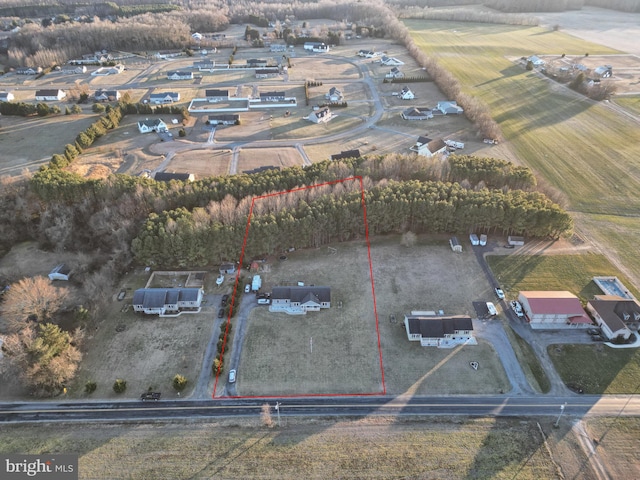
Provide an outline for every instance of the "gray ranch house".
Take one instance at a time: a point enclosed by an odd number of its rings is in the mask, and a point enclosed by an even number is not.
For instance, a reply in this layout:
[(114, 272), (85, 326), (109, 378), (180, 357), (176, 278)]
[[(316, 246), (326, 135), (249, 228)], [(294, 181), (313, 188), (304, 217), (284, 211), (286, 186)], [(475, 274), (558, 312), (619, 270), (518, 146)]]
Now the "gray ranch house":
[(471, 318), (467, 316), (406, 315), (405, 314), (404, 323), (408, 339), (411, 341), (419, 341), (422, 346), (434, 346), (440, 348), (452, 348), (456, 346), (465, 344), (470, 345), (477, 345), (477, 341), (473, 335), (473, 326)]
[(330, 308), (331, 304), (331, 289), (327, 286), (278, 286), (273, 288), (271, 298), (270, 312), (284, 312), (291, 315), (303, 315), (310, 311), (317, 311)]
[(203, 298), (203, 290), (196, 288), (144, 288), (135, 290), (132, 303), (134, 311), (152, 315), (156, 314), (161, 316), (169, 314), (175, 314), (187, 310), (198, 311), (201, 305)]

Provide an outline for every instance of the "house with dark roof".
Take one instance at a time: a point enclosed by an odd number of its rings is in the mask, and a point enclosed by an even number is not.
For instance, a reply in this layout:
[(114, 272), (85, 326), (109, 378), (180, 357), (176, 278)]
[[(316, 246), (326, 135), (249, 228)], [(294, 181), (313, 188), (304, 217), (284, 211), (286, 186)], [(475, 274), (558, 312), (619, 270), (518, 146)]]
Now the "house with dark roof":
[(393, 57), (389, 57), (385, 55), (384, 54), (381, 58), (380, 62), (382, 65), (393, 66), (399, 66), (404, 65), (404, 62), (398, 59)]
[(160, 132), (167, 131), (167, 124), (160, 119), (147, 119), (136, 122), (140, 133)]
[(331, 110), (327, 107), (324, 107), (313, 111), (309, 114), (308, 119), (314, 123), (318, 124), (321, 123), (325, 123), (331, 120), (332, 116)]
[(325, 53), (329, 51), (329, 46), (322, 42), (305, 42), (303, 46), (304, 50), (306, 50), (311, 51), (315, 53)]
[(207, 123), (210, 125), (236, 125), (239, 121), (239, 114), (217, 114), (215, 115), (209, 115)]
[(71, 268), (65, 264), (60, 264), (55, 267), (52, 270), (48, 275), (49, 279), (52, 281), (57, 280), (68, 281), (71, 273)]
[(143, 288), (135, 291), (133, 297), (132, 305), (135, 312), (141, 312), (151, 315), (173, 315), (178, 314), (184, 311), (199, 311), (203, 298), (204, 290), (197, 288)]
[(215, 66), (215, 62), (212, 60), (199, 60), (201, 61), (197, 61), (193, 62), (193, 67), (191, 68), (196, 68), (200, 71), (213, 71)]
[(399, 98), (403, 100), (413, 100), (415, 97), (414, 93), (411, 90), (408, 86), (404, 86), (401, 90), (399, 94)]
[(586, 308), (600, 328), (604, 336), (610, 341), (617, 340), (626, 340), (630, 338), (632, 332), (628, 324), (632, 324), (637, 325), (640, 321), (640, 305), (634, 300), (625, 298), (615, 295), (596, 295), (593, 300), (588, 302)]
[(16, 74), (21, 75), (36, 75), (42, 72), (42, 67), (18, 67), (15, 71)]
[(437, 104), (436, 108), (440, 113), (444, 115), (451, 114), (461, 114), (465, 111), (459, 106), (458, 106), (456, 101), (441, 101)]
[(336, 102), (342, 102), (344, 98), (344, 96), (341, 91), (337, 88), (335, 87), (331, 87), (331, 88), (327, 94), (325, 94), (325, 98), (330, 101), (335, 103)]
[(233, 274), (236, 272), (236, 268), (235, 264), (227, 262), (228, 263), (222, 263), (220, 267), (219, 271), (221, 275), (228, 274)]
[(95, 92), (94, 97), (96, 101), (116, 101), (120, 99), (121, 95), (119, 90), (99, 90)]
[(467, 316), (418, 315), (413, 314), (404, 316), (404, 323), (407, 336), (410, 341), (419, 341), (422, 346), (434, 346), (440, 348), (452, 348), (459, 345), (477, 345), (477, 341), (473, 335), (473, 326), (471, 318)]
[(167, 72), (167, 79), (170, 80), (186, 80), (193, 79), (193, 72), (191, 71), (183, 71), (178, 70), (174, 71), (171, 71)]
[(269, 67), (265, 68), (257, 69), (255, 71), (255, 77), (258, 78), (268, 78), (277, 77), (280, 73), (280, 71), (278, 67)]
[(269, 312), (283, 312), (294, 315), (297, 314), (305, 314), (309, 311), (317, 311), (330, 308), (331, 304), (331, 289), (327, 286), (278, 286), (272, 288), (271, 301)]
[(0, 92), (0, 102), (10, 102), (14, 100), (15, 98), (12, 92)]
[(447, 146), (442, 138), (435, 139), (431, 139), (425, 136), (419, 136), (415, 144), (409, 148), (410, 150), (415, 152), (419, 155), (430, 157), (434, 156), (438, 154), (443, 154), (447, 152)]
[(249, 68), (263, 67), (267, 66), (268, 62), (266, 59), (257, 59), (253, 58), (247, 60), (246, 63)]
[(158, 181), (169, 182), (173, 180), (180, 181), (191, 182), (195, 181), (195, 175), (191, 173), (183, 173), (161, 172), (156, 172), (154, 176), (154, 180)]
[(403, 72), (401, 70), (394, 66), (385, 76), (386, 78), (390, 78), (394, 79), (398, 78), (402, 78), (405, 76)]
[(260, 93), (260, 102), (284, 102), (286, 97), (284, 91), (272, 91), (268, 92), (264, 92)]
[(158, 93), (154, 93), (150, 94), (150, 103), (161, 104), (168, 104), (180, 101), (180, 92), (160, 92)]
[(214, 103), (223, 101), (227, 101), (229, 98), (229, 91), (226, 89), (205, 89), (205, 95), (208, 102)]
[(433, 118), (433, 114), (431, 108), (425, 107), (411, 107), (403, 111), (401, 115), (403, 119), (408, 120), (422, 120), (429, 119)]
[(361, 156), (359, 149), (355, 149), (353, 150), (343, 151), (338, 154), (334, 154), (330, 156), (332, 161), (352, 158), (360, 158)]
[(61, 100), (66, 97), (66, 93), (62, 90), (58, 89), (44, 89), (40, 90), (37, 90), (35, 94), (36, 101), (57, 101)]
[(518, 300), (522, 306), (524, 314), (532, 329), (586, 328), (592, 326), (592, 322), (584, 310), (578, 297), (567, 291), (521, 291), (518, 297)]

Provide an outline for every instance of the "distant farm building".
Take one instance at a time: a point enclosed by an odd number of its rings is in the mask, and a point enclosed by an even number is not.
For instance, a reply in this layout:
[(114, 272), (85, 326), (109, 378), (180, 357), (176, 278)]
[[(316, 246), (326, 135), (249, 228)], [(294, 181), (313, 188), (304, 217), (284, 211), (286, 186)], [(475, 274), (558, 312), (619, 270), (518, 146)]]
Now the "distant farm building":
[(140, 133), (161, 132), (167, 131), (167, 124), (160, 119), (147, 119), (136, 122)]
[(413, 100), (415, 97), (414, 93), (411, 90), (408, 86), (404, 86), (400, 92), (399, 94), (399, 98), (403, 100)]
[(176, 92), (161, 92), (155, 93), (150, 94), (150, 102), (156, 104), (169, 104), (177, 102), (180, 100), (180, 93)]
[(461, 107), (457, 105), (456, 101), (442, 101), (437, 104), (436, 108), (440, 113), (444, 115), (453, 114), (461, 114), (465, 111)]
[(225, 89), (205, 89), (205, 94), (207, 101), (214, 103), (223, 101), (227, 101), (229, 98), (229, 91)]
[(509, 245), (514, 246), (522, 246), (526, 243), (524, 237), (518, 236), (508, 236), (507, 241)]
[(315, 53), (325, 53), (329, 51), (330, 50), (329, 46), (322, 42), (305, 42), (304, 45), (304, 49), (308, 51), (311, 51)]
[(170, 80), (186, 80), (193, 79), (193, 72), (191, 71), (181, 71), (177, 70), (175, 71), (171, 71), (167, 72), (167, 79)]
[(120, 99), (121, 95), (120, 90), (99, 90), (95, 92), (94, 97), (95, 101), (116, 101)]
[(342, 102), (344, 98), (344, 96), (341, 91), (337, 88), (336, 87), (332, 87), (326, 95), (325, 93), (325, 98), (330, 101), (334, 103), (337, 102)]
[(12, 92), (0, 92), (0, 102), (10, 102), (14, 100), (15, 98)]
[(402, 78), (405, 76), (403, 72), (398, 69), (397, 67), (393, 67), (385, 76), (385, 78), (389, 78), (393, 79)]
[(271, 78), (276, 77), (280, 75), (280, 71), (278, 67), (269, 67), (265, 68), (257, 69), (255, 71), (255, 77), (258, 78)]

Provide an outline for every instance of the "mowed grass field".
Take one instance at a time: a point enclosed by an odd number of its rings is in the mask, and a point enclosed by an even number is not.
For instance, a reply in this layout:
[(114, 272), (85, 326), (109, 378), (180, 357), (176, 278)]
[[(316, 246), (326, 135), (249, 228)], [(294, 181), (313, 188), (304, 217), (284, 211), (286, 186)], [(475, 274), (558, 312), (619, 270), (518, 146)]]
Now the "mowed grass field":
[[(150, 479), (293, 479), (402, 478), (444, 480), (467, 479), (510, 479), (529, 480), (571, 478), (595, 479), (568, 423), (563, 421), (559, 429), (551, 428), (552, 419), (527, 420), (516, 418), (491, 419), (370, 417), (361, 419), (304, 419), (282, 417), (282, 427), (264, 428), (257, 417), (231, 420), (141, 424), (59, 425), (6, 425), (0, 432), (0, 452), (28, 454), (51, 453), (79, 453), (79, 479), (137, 480)], [(638, 447), (638, 422), (624, 418), (607, 430), (606, 445), (618, 446), (629, 440), (626, 451)], [(620, 460), (612, 450), (617, 472), (629, 473), (637, 470), (637, 463), (629, 455)], [(548, 439), (548, 449), (538, 426), (538, 421)], [(636, 478), (624, 475), (615, 478)]]

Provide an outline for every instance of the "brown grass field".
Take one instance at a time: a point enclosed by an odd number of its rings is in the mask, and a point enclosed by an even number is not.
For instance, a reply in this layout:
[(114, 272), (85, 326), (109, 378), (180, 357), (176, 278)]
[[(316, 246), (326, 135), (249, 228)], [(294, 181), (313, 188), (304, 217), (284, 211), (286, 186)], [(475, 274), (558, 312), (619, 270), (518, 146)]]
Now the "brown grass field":
[(264, 166), (272, 165), (284, 168), (303, 164), (300, 154), (295, 148), (283, 148), (241, 149), (239, 153), (238, 166), (238, 173)]
[(190, 150), (182, 152), (178, 152), (168, 165), (165, 171), (185, 172), (194, 173), (197, 179), (213, 176), (220, 176), (228, 174), (231, 161), (232, 153), (230, 150), (220, 150), (203, 149), (199, 150)]
[[(0, 432), (0, 453), (78, 453), (80, 479), (140, 480), (160, 478), (182, 479), (297, 479), (398, 478), (445, 480), (492, 479), (517, 479), (521, 480), (564, 479), (598, 480), (580, 443), (584, 434), (571, 429), (570, 420), (563, 420), (558, 429), (551, 428), (552, 418), (532, 420), (513, 418), (493, 419), (385, 417), (368, 417), (360, 419), (301, 419), (284, 415), (281, 427), (268, 428), (261, 425), (258, 418), (124, 424), (70, 424), (6, 425)], [(605, 470), (610, 478), (637, 478), (639, 472), (635, 453), (640, 445), (640, 424), (636, 418), (590, 419), (582, 422), (588, 434), (601, 439), (594, 456), (607, 460)], [(538, 423), (545, 435), (545, 443)]]

